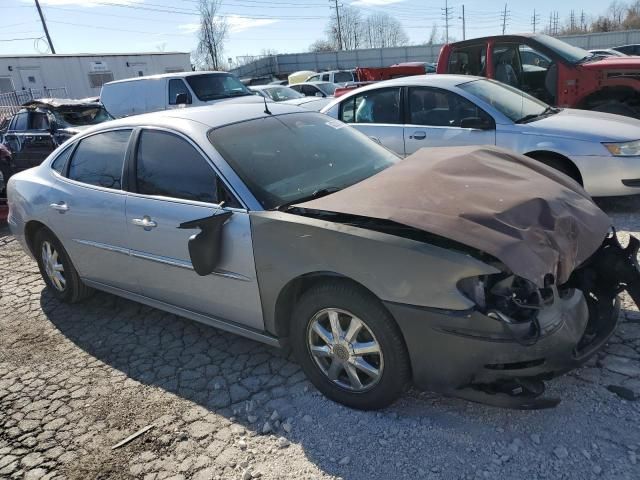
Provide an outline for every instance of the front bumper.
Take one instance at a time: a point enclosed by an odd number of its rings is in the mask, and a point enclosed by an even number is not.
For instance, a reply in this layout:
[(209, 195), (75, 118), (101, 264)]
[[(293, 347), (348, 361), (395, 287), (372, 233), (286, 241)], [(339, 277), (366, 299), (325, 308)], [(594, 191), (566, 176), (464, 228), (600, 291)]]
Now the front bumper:
[[(593, 197), (610, 196), (616, 196), (640, 194), (640, 185), (636, 186), (628, 180), (636, 180), (640, 179), (640, 157), (616, 157), (609, 155), (601, 156), (570, 156), (570, 158), (577, 166), (581, 173), (585, 190)], [(623, 183), (625, 179), (627, 184)]]
[[(540, 312), (539, 320), (542, 333), (535, 343), (530, 345), (521, 343), (517, 340), (519, 332), (512, 331), (503, 323), (475, 310), (461, 312), (438, 310), (392, 303), (385, 304), (397, 321), (404, 336), (411, 359), (414, 383), (418, 388), (456, 395), (457, 391), (472, 386), (485, 386), (524, 380), (547, 380), (580, 366), (599, 350), (615, 330), (619, 308), (617, 300), (607, 311), (606, 318), (590, 318), (587, 303), (581, 291), (575, 290), (568, 298), (558, 299), (553, 304)], [(584, 343), (583, 338), (590, 322), (598, 325), (597, 331)]]

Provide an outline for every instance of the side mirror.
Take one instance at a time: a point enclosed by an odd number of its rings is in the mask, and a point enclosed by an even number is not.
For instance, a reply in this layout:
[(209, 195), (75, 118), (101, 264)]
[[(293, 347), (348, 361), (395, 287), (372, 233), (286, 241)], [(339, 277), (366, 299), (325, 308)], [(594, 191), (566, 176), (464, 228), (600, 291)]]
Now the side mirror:
[(190, 237), (188, 243), (188, 248), (192, 265), (196, 273), (201, 276), (205, 276), (210, 274), (214, 271), (218, 264), (220, 259), (222, 248), (221, 240), (222, 238), (222, 227), (231, 216), (232, 211), (223, 211), (212, 216), (181, 223), (177, 228), (182, 229), (191, 229), (200, 228), (200, 232)]
[(481, 130), (491, 130), (495, 128), (492, 122), (486, 120), (486, 119), (479, 117), (468, 117), (462, 119), (460, 123), (460, 127), (463, 128)]
[(179, 105), (185, 104), (189, 104), (191, 102), (189, 102), (187, 93), (186, 93), (182, 92), (184, 93), (179, 93), (176, 95), (176, 99), (175, 103)]
[(315, 95), (317, 97), (325, 97), (325, 95), (324, 94), (320, 92), (316, 92)]

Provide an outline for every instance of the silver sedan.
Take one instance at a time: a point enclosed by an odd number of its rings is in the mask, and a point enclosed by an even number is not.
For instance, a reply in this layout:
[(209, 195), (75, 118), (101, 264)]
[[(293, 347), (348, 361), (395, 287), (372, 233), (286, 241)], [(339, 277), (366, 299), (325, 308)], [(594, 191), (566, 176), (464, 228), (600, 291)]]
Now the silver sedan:
[(628, 117), (582, 110), (554, 108), (519, 90), (495, 81), (477, 77), (450, 75), (427, 75), (401, 78), (383, 82), (355, 90), (338, 98), (320, 111), (354, 126), (388, 148), (403, 156), (409, 155), (423, 147), (472, 145), (496, 145), (534, 158), (567, 174), (583, 185), (592, 196), (614, 196), (640, 193), (640, 121)]

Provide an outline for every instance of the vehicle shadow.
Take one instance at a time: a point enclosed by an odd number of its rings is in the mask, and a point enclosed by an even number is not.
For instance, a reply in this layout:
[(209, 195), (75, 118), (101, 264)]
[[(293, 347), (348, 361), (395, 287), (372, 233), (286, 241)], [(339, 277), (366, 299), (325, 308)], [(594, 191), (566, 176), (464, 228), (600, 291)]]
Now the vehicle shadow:
[[(208, 411), (243, 426), (250, 435), (263, 434), (267, 423), (274, 434), (302, 447), (307, 459), (324, 473), (345, 478), (398, 478), (398, 468), (402, 469), (402, 477), (426, 478), (444, 471), (455, 474), (452, 478), (473, 477), (481, 468), (496, 469), (496, 460), (481, 451), (488, 446), (492, 450), (512, 448), (508, 443), (515, 436), (527, 442), (531, 433), (547, 434), (569, 415), (576, 415), (575, 402), (563, 403), (556, 409), (543, 411), (518, 411), (498, 409), (432, 394), (409, 391), (399, 402), (381, 412), (362, 412), (349, 409), (325, 399), (309, 384), (298, 365), (283, 351), (105, 293), (98, 293), (84, 303), (70, 306), (57, 301), (44, 289), (41, 296), (41, 307), (48, 320), (67, 338), (88, 354), (142, 384), (158, 388), (204, 407)], [(572, 377), (564, 377), (553, 384), (552, 393), (562, 397), (566, 390), (584, 389), (584, 384)], [(174, 434), (177, 429), (191, 431), (189, 421), (182, 419), (165, 430)], [(496, 431), (505, 442), (496, 446)], [(156, 429), (152, 434), (160, 436), (164, 430)], [(460, 463), (451, 464), (452, 454)], [(272, 417), (274, 410), (278, 412), (278, 420)], [(583, 396), (571, 391), (570, 397)], [(292, 428), (285, 428), (281, 423), (289, 423)]]

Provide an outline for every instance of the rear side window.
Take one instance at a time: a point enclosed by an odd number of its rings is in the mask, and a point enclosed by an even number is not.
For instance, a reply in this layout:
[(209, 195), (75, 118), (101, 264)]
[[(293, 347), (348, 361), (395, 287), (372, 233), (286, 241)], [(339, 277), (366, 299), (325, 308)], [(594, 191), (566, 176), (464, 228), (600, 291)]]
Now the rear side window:
[(177, 105), (176, 99), (177, 95), (183, 93), (187, 95), (187, 103), (189, 104), (192, 102), (190, 93), (186, 85), (183, 80), (179, 79), (173, 79), (169, 81), (169, 105)]
[(344, 83), (353, 81), (353, 77), (351, 73), (352, 72), (336, 72), (334, 76), (334, 83)]
[(35, 130), (47, 130), (49, 127), (49, 121), (46, 113), (42, 112), (31, 112), (31, 124), (30, 129)]
[(351, 123), (401, 124), (400, 115), (400, 89), (396, 88), (383, 89), (368, 91), (359, 95), (355, 95), (347, 100), (342, 105), (342, 122)]
[(117, 130), (96, 134), (81, 140), (71, 160), (68, 177), (77, 181), (92, 185), (121, 190), (123, 165), (131, 132), (130, 130)]
[(137, 193), (160, 196), (211, 203), (217, 203), (224, 201), (227, 206), (238, 206), (237, 202), (221, 191), (222, 187), (215, 172), (202, 155), (190, 144), (186, 140), (168, 132), (146, 130), (141, 133), (137, 151), (136, 165)]
[(51, 166), (52, 169), (61, 175), (62, 175), (66, 164), (73, 150), (73, 146), (70, 146), (67, 148), (56, 157)]

